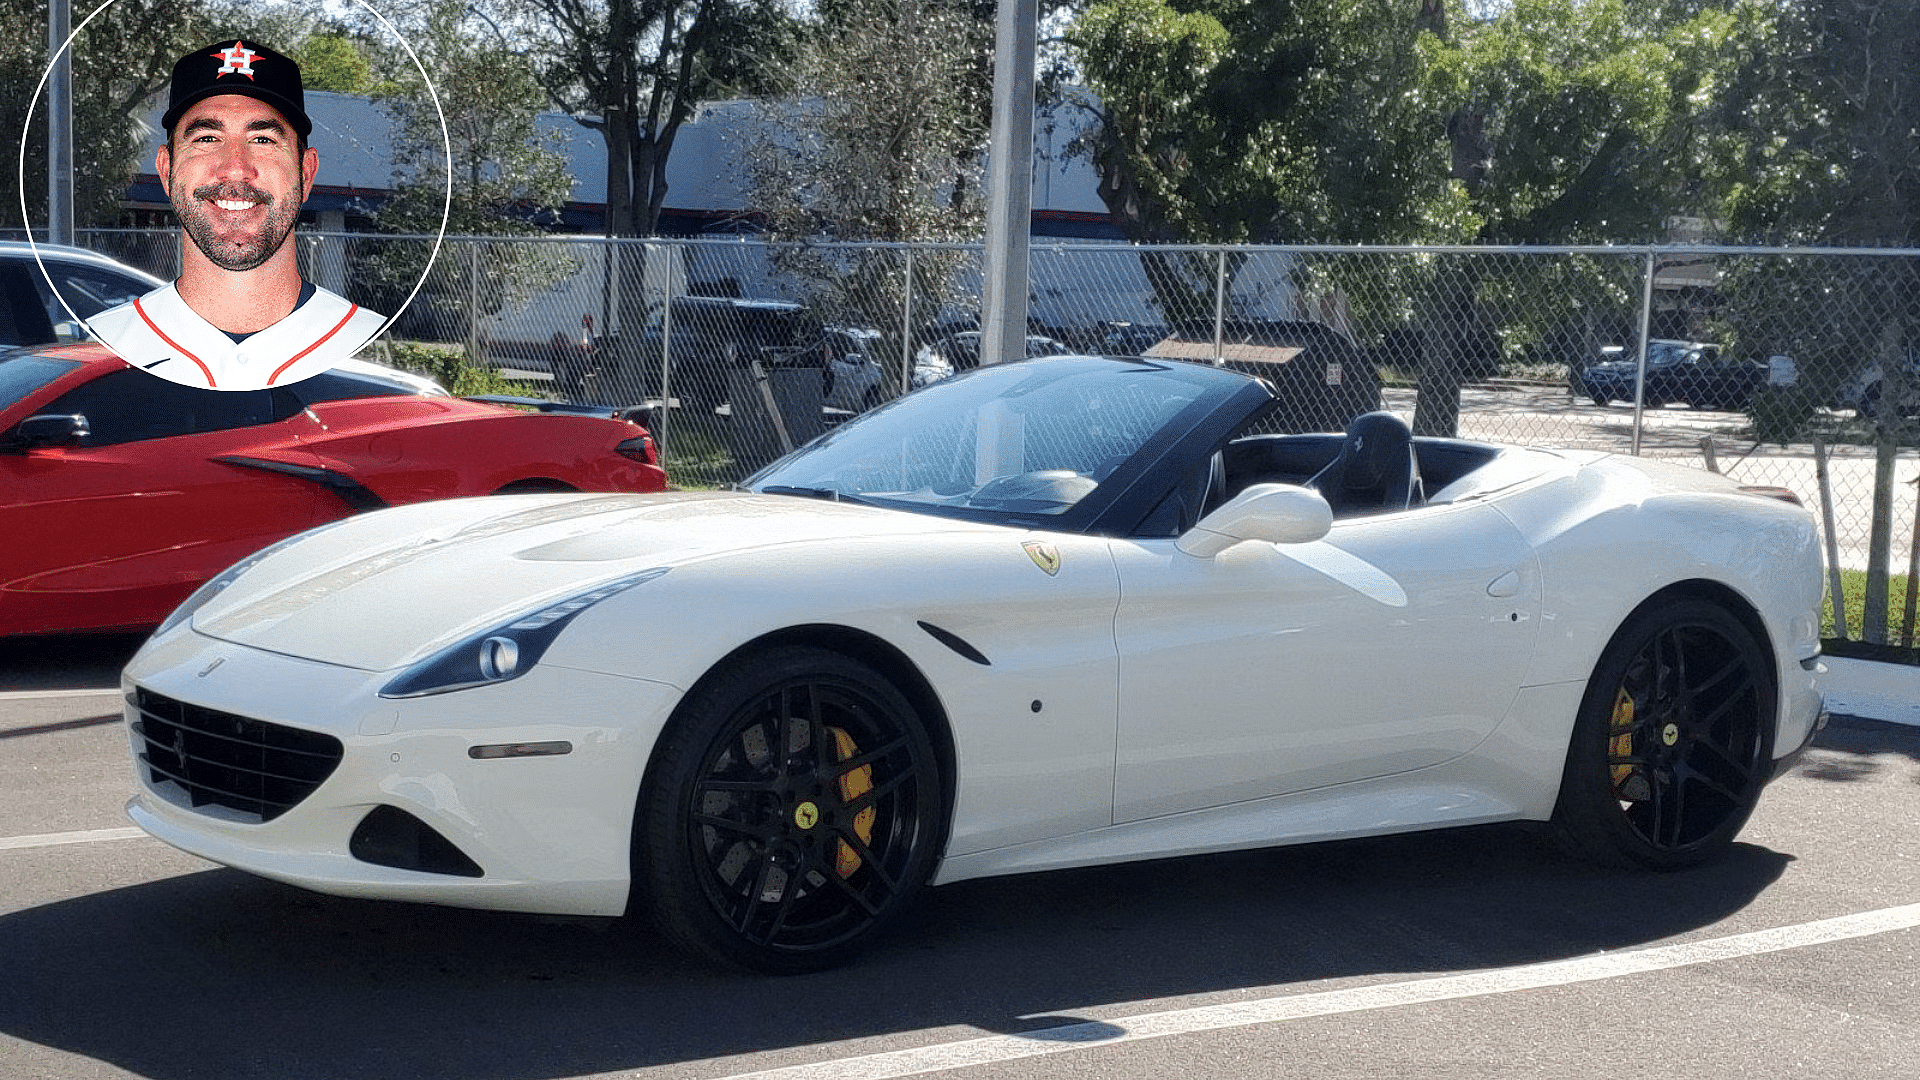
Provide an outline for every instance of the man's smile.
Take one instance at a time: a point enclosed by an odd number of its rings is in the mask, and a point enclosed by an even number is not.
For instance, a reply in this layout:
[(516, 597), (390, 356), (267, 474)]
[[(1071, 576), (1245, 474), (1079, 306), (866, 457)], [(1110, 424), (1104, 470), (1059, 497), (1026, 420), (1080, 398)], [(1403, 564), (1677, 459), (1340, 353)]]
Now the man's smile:
[(296, 222), (302, 192), (296, 187), (279, 194), (265, 187), (237, 179), (211, 181), (184, 190), (177, 172), (169, 177), (176, 212), (194, 245), (215, 265), (230, 271), (245, 271), (263, 263), (280, 248)]

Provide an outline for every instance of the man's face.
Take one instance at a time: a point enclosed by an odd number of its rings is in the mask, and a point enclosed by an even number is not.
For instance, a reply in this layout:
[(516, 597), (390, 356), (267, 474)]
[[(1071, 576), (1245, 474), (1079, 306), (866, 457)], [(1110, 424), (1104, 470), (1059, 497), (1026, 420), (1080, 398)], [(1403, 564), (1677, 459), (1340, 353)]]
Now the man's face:
[(169, 142), (158, 151), (156, 168), (164, 177), (177, 216), (199, 250), (218, 267), (233, 271), (247, 271), (261, 265), (279, 251), (296, 222), (315, 175), (318, 156), (311, 147), (301, 152), (294, 129), (274, 108), (249, 96), (225, 94), (199, 101), (178, 119)]

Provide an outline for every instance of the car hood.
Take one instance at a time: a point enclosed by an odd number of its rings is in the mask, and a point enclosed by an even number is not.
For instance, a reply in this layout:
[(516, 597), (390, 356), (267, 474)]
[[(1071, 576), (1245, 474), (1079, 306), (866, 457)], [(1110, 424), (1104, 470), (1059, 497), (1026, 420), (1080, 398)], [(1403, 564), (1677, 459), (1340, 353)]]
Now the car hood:
[(404, 666), (464, 637), (576, 593), (641, 570), (680, 566), (770, 547), (979, 530), (999, 532), (1002, 527), (800, 497), (721, 493), (669, 493), (656, 495), (538, 495), (457, 499), (372, 513), (315, 533), (268, 557), (194, 614), (191, 625), (199, 633), (252, 647), (331, 664), (378, 671)]

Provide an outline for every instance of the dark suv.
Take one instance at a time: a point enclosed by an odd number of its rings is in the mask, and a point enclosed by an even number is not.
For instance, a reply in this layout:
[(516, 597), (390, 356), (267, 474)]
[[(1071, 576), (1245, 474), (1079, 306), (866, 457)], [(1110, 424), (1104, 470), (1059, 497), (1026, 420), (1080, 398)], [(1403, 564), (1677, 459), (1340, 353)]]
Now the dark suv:
[(668, 319), (662, 323), (660, 342), (670, 366), (670, 393), (703, 413), (728, 400), (734, 373), (747, 371), (756, 359), (767, 369), (818, 362), (810, 346), (820, 346), (825, 329), (798, 303), (723, 297), (679, 297), (671, 301)]

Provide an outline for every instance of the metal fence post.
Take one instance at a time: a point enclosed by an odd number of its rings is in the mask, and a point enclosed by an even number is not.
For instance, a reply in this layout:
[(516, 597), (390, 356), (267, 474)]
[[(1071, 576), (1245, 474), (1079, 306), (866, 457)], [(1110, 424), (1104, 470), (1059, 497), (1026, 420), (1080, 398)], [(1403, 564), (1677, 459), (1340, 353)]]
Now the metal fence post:
[[(672, 302), (674, 298), (674, 275), (669, 272), (663, 291), (661, 322), (661, 349), (660, 404), (657, 414), (660, 431), (655, 435), (662, 448), (662, 463), (663, 469), (671, 457), (667, 432), (671, 425), (671, 416), (673, 409), (670, 380), (672, 341)], [(639, 334), (645, 332), (643, 328), (635, 331), (635, 353), (638, 357)]]
[(1224, 326), (1227, 280), (1227, 251), (1223, 249), (1216, 253), (1216, 272), (1214, 306), (1213, 335), (1212, 339), (1215, 365), (1224, 363)]
[(479, 242), (471, 237), (468, 241), (469, 251), (469, 290), (467, 313), (467, 333), (466, 350), (468, 362), (477, 365), (482, 363), (479, 346), (480, 326), (479, 273)]
[(1647, 248), (1643, 266), (1643, 284), (1638, 337), (1639, 343), (1635, 384), (1634, 413), (1631, 432), (1630, 453), (1634, 456), (1640, 455), (1644, 418), (1644, 397), (1649, 341), (1651, 330), (1651, 314), (1655, 272), (1655, 255), (1652, 248)]
[(911, 382), (913, 347), (913, 303), (915, 287), (914, 266), (914, 249), (908, 248), (905, 252), (905, 275), (902, 310), (900, 392), (904, 394), (912, 389)]

